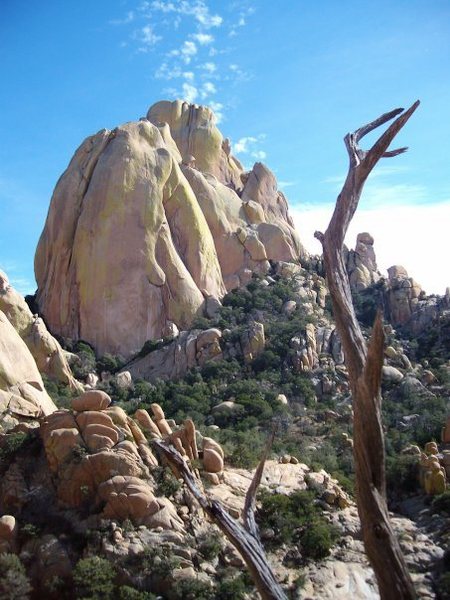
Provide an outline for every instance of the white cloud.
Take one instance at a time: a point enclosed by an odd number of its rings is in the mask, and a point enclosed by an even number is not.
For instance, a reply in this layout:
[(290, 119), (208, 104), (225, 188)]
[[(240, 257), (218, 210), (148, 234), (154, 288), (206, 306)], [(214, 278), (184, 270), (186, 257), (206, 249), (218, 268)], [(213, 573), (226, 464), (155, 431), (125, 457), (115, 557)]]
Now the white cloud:
[[(403, 265), (411, 276), (419, 282), (427, 293), (443, 294), (446, 287), (450, 285), (450, 276), (445, 259), (448, 255), (448, 224), (450, 220), (450, 201), (433, 204), (420, 204), (406, 203), (402, 205), (380, 204), (376, 206), (366, 206), (365, 196), (350, 225), (345, 244), (354, 248), (357, 234), (364, 231), (370, 232), (375, 240), (375, 249), (379, 270), (386, 275), (387, 268), (395, 264)], [(334, 204), (318, 206), (308, 205), (297, 207), (292, 205), (290, 210), (303, 244), (312, 253), (321, 254), (321, 244), (313, 237), (316, 230), (325, 231), (334, 209)]]
[(165, 2), (161, 0), (155, 0), (150, 3), (146, 2), (142, 5), (144, 10), (151, 10), (166, 13), (174, 12), (182, 15), (191, 16), (200, 24), (206, 28), (218, 27), (223, 23), (223, 18), (217, 14), (211, 14), (207, 5), (203, 0), (179, 0), (176, 2)]
[(207, 97), (216, 93), (217, 91), (215, 85), (211, 82), (205, 82), (202, 86), (201, 92), (201, 96), (203, 99)]
[(208, 102), (209, 106), (213, 111), (215, 115), (216, 119), (216, 123), (219, 124), (223, 119), (223, 112), (224, 105), (219, 102), (212, 101)]
[(184, 78), (190, 81), (193, 81), (194, 79), (194, 73), (191, 71), (187, 71), (189, 72), (183, 72), (182, 75)]
[(191, 41), (187, 40), (183, 43), (183, 44), (179, 51), (182, 57), (183, 61), (188, 65), (191, 61), (192, 57), (196, 54), (197, 54), (197, 47), (195, 43)]
[(265, 151), (259, 150), (251, 153), (251, 156), (256, 159), (258, 160), (262, 160), (266, 158), (267, 157), (267, 153)]
[(182, 85), (183, 95), (183, 99), (190, 103), (194, 102), (198, 96), (198, 89), (193, 85), (189, 83), (183, 83)]
[(192, 38), (197, 41), (200, 45), (206, 45), (210, 44), (214, 41), (214, 37), (212, 35), (203, 33), (198, 33), (196, 34), (192, 34)]
[(257, 142), (257, 138), (253, 137), (249, 136), (251, 137), (245, 137), (241, 138), (234, 144), (233, 145), (233, 149), (234, 153), (239, 154), (244, 154), (249, 152), (249, 145), (252, 143)]
[(211, 62), (207, 62), (199, 66), (200, 69), (205, 71), (209, 73), (210, 74), (214, 73), (217, 69), (217, 67), (215, 63)]
[(137, 49), (141, 52), (147, 52), (157, 44), (162, 38), (161, 36), (155, 34), (152, 25), (148, 24), (139, 30), (137, 37), (139, 41), (142, 45)]
[(249, 136), (241, 138), (235, 143), (233, 145), (233, 153), (238, 154), (250, 154), (252, 157), (261, 159), (266, 157), (266, 153), (256, 147), (266, 138), (265, 134), (260, 134), (257, 136)]

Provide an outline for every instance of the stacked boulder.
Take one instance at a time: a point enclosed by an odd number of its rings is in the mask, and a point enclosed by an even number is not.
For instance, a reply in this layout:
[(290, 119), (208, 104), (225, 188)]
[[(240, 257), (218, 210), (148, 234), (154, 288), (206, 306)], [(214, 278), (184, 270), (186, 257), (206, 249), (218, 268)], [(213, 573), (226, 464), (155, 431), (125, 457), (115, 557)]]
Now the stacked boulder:
[[(149, 442), (152, 438), (161, 438), (171, 442), (187, 460), (199, 459), (196, 442), (196, 429), (191, 419), (186, 420), (182, 427), (173, 431), (159, 405), (151, 405), (153, 419), (144, 408), (137, 411), (133, 420), (119, 407), (110, 405), (112, 400), (104, 391), (90, 389), (72, 401), (72, 410), (59, 410), (46, 417), (40, 429), (48, 465), (55, 478), (57, 497), (64, 506), (78, 508), (88, 505), (101, 511), (101, 517), (120, 520), (129, 519), (136, 524), (182, 531), (183, 525), (170, 499), (155, 496), (152, 470), (159, 465), (150, 447)], [(215, 441), (204, 437), (202, 457), (205, 473), (216, 474), (223, 472), (223, 451)]]
[(426, 494), (431, 495), (435, 495), (443, 493), (446, 489), (446, 472), (444, 466), (441, 465), (441, 460), (443, 459), (443, 455), (439, 453), (439, 450), (436, 442), (428, 442), (425, 446), (424, 452), (420, 452), (419, 459), (419, 481)]

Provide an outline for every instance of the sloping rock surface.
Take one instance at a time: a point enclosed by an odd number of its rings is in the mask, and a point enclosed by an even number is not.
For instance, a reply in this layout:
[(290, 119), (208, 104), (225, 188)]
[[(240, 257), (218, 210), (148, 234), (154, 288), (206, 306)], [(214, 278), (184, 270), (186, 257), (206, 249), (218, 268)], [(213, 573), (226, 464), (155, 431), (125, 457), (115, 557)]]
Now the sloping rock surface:
[(221, 298), (226, 291), (247, 282), (252, 272), (266, 272), (270, 260), (296, 261), (303, 253), (288, 212), (286, 199), (277, 189), (275, 177), (264, 165), (257, 163), (250, 173), (244, 173), (239, 162), (231, 156), (229, 145), (215, 125), (214, 115), (208, 108), (177, 101), (157, 103), (150, 109), (146, 118), (119, 126), (112, 131), (102, 130), (82, 143), (55, 188), (46, 222), (36, 251), (35, 269), (38, 286), (37, 303), (52, 333), (90, 342), (100, 355), (107, 352), (129, 356), (141, 348), (146, 340), (160, 338), (170, 322), (185, 330), (196, 315), (202, 313), (206, 298)]

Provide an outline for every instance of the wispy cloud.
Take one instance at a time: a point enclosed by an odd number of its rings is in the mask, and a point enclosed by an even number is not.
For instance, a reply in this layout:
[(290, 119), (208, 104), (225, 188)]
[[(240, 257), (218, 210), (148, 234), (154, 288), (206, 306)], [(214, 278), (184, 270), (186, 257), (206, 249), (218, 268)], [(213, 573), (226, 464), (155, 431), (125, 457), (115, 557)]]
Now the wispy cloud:
[(134, 11), (130, 11), (121, 19), (113, 19), (109, 21), (109, 24), (114, 25), (125, 25), (130, 23), (134, 21), (135, 17), (135, 15)]
[(134, 38), (138, 40), (139, 44), (138, 51), (145, 53), (151, 51), (158, 42), (162, 40), (162, 37), (154, 32), (154, 28), (151, 24), (147, 24), (135, 32), (134, 33)]
[(288, 187), (291, 187), (298, 184), (297, 183), (296, 181), (279, 181), (278, 183), (279, 189), (283, 190), (284, 189)]
[[(218, 4), (212, 9), (213, 3), (208, 0), (146, 0), (140, 2), (133, 10), (126, 13), (122, 19), (115, 19), (111, 24), (124, 26), (124, 30), (131, 29), (127, 40), (122, 41), (121, 46), (128, 49), (134, 48), (140, 53), (153, 53), (153, 62), (159, 63), (152, 73), (156, 79), (171, 82), (171, 86), (162, 90), (171, 98), (181, 98), (191, 102), (200, 101), (214, 109), (218, 122), (222, 119), (226, 103), (223, 91), (232, 89), (236, 83), (249, 78), (249, 74), (239, 65), (232, 55), (234, 50), (229, 42), (228, 35), (232, 30), (242, 30), (255, 10), (248, 0), (236, 0), (228, 4)], [(253, 148), (254, 158), (262, 159), (266, 156), (264, 150)]]
[(214, 42), (214, 38), (211, 34), (201, 33), (195, 33), (197, 34), (192, 34), (191, 37), (201, 45), (208, 45)]
[(267, 154), (264, 150), (260, 149), (259, 146), (266, 139), (266, 135), (262, 133), (256, 136), (249, 136), (240, 138), (239, 140), (232, 145), (234, 153), (240, 155), (246, 155), (250, 157), (258, 160), (262, 160), (266, 158)]

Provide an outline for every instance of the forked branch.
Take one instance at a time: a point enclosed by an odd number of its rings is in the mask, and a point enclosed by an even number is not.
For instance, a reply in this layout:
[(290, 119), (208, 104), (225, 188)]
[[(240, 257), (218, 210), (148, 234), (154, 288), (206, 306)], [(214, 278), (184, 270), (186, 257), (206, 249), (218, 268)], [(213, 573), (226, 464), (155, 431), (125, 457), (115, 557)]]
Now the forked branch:
[(259, 537), (258, 530), (254, 515), (257, 489), (260, 483), (265, 462), (271, 448), (275, 432), (273, 431), (270, 437), (263, 455), (247, 492), (244, 509), (244, 526), (229, 515), (221, 503), (208, 497), (201, 489), (198, 481), (190, 468), (179, 452), (169, 443), (156, 439), (152, 443), (158, 453), (164, 457), (171, 467), (183, 480), (192, 494), (206, 513), (217, 525), (242, 556), (246, 564), (257, 589), (263, 600), (287, 600), (286, 595), (277, 581), (271, 568)]
[[(408, 110), (396, 109), (349, 134), (344, 139), (350, 160), (349, 171), (328, 227), (325, 233), (316, 232), (315, 236), (322, 242), (324, 261), (337, 329), (341, 337), (353, 400), (354, 416), (354, 450), (357, 504), (361, 522), (366, 552), (376, 575), (382, 600), (409, 600), (415, 597), (415, 591), (397, 540), (390, 524), (386, 500), (384, 440), (381, 417), (381, 375), (383, 360), (384, 336), (381, 315), (377, 316), (368, 348), (354, 311), (350, 286), (344, 259), (343, 246), (348, 227), (357, 208), (364, 184), (371, 171), (382, 157), (393, 157), (405, 152), (407, 148), (389, 149), (390, 144), (419, 105), (418, 100)], [(361, 150), (359, 143), (364, 136), (394, 118), (393, 122), (368, 151)]]

